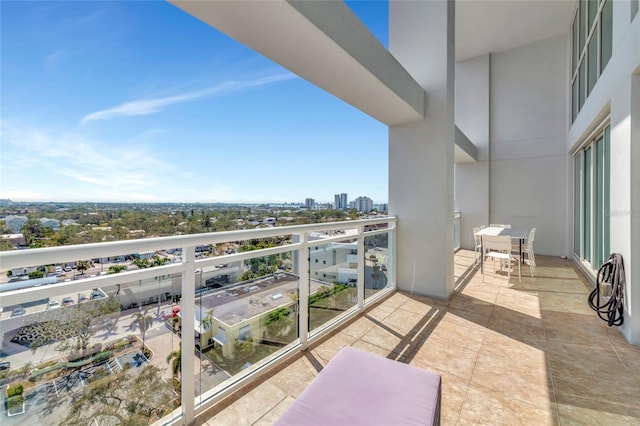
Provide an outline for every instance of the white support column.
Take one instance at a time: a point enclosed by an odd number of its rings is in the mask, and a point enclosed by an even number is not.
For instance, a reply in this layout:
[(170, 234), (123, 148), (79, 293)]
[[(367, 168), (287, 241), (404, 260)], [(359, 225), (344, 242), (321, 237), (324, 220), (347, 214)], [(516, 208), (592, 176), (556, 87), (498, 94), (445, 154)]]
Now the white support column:
[(455, 2), (441, 1), (390, 2), (389, 31), (390, 51), (427, 93), (426, 118), (417, 122), (389, 127), (389, 204), (390, 214), (398, 217), (397, 266), (398, 289), (444, 299), (448, 298), (454, 289), (453, 266), (453, 169), (455, 136), (454, 115), (454, 51)]
[(308, 343), (309, 321), (309, 309), (308, 305), (309, 297), (309, 260), (308, 233), (305, 232), (300, 235), (300, 240), (301, 246), (298, 253), (299, 265), (298, 271), (299, 277), (299, 295), (298, 302), (299, 316), (298, 314), (299, 324), (299, 332), (301, 345), (303, 350), (306, 350)]
[(630, 132), (630, 161), (630, 227), (629, 256), (624, 259), (626, 278), (626, 301), (625, 324), (623, 328), (626, 339), (632, 344), (640, 345), (640, 167), (640, 72), (631, 76), (631, 104), (629, 118)]
[(358, 254), (357, 281), (357, 300), (358, 308), (361, 309), (364, 307), (365, 291), (365, 270), (366, 258), (365, 254), (364, 233), (364, 227), (359, 225), (358, 230), (357, 250)]
[(182, 274), (182, 295), (181, 300), (182, 332), (182, 340), (181, 363), (182, 372), (181, 377), (181, 394), (182, 402), (183, 424), (189, 425), (193, 423), (195, 418), (195, 382), (194, 373), (195, 369), (194, 362), (195, 318), (195, 246), (183, 247), (183, 260), (185, 264), (185, 270)]

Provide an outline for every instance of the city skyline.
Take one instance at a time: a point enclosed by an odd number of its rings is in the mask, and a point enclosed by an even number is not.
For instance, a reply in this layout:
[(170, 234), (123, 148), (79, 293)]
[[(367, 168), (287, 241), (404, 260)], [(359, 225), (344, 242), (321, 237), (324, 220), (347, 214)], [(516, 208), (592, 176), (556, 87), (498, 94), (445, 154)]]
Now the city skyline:
[[(0, 198), (29, 202), (99, 202), (148, 203), (176, 202), (265, 203), (303, 202), (310, 192), (319, 200), (331, 200), (337, 187), (349, 193), (367, 193), (377, 204), (388, 201), (388, 150), (387, 127), (166, 2), (2, 2), (2, 29)], [(387, 2), (347, 2), (383, 44), (387, 45)]]

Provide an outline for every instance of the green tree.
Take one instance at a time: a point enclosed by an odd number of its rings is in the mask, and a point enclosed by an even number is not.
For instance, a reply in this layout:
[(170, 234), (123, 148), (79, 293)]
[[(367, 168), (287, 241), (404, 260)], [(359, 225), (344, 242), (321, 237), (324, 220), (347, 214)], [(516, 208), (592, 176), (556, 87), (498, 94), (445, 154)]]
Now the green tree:
[(14, 245), (9, 239), (1, 238), (0, 239), (0, 251), (8, 251), (13, 250), (15, 249)]
[(76, 270), (80, 272), (81, 275), (83, 275), (86, 270), (89, 269), (89, 265), (87, 261), (81, 261), (77, 263)]
[(182, 346), (180, 341), (179, 348), (177, 351), (173, 351), (167, 355), (166, 359), (167, 363), (171, 364), (172, 372), (174, 376), (179, 376), (181, 373)]
[(159, 255), (153, 255), (152, 260), (152, 266), (161, 266), (165, 264), (168, 260), (168, 258), (157, 256)]
[(83, 389), (82, 393), (75, 398), (67, 416), (60, 421), (59, 425), (80, 426), (95, 424), (116, 424), (126, 426), (133, 426), (146, 425), (156, 421), (163, 417), (176, 407), (171, 402), (174, 398), (171, 385), (162, 380), (162, 373), (158, 367), (152, 365), (148, 365), (141, 370), (135, 369), (129, 369), (105, 377), (92, 382)]
[(116, 274), (127, 270), (127, 266), (125, 265), (111, 265), (108, 270), (108, 274)]
[(143, 352), (145, 349), (145, 339), (146, 333), (153, 325), (154, 318), (150, 312), (150, 308), (147, 308), (143, 311), (139, 311), (132, 314), (132, 323), (130, 324), (130, 328), (133, 332), (137, 327), (142, 337), (142, 344)]
[(210, 309), (212, 310), (207, 311), (206, 315), (200, 320), (200, 322), (204, 330), (208, 330), (212, 329), (214, 316), (213, 315), (215, 311), (215, 309)]
[(35, 279), (42, 278), (46, 275), (45, 274), (43, 271), (39, 270), (31, 272), (28, 275), (29, 279)]

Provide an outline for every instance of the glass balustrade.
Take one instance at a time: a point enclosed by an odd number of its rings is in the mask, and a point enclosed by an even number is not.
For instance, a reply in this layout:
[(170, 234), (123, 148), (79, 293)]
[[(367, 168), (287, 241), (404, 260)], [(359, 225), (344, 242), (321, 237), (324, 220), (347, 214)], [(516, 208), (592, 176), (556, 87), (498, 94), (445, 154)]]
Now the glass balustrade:
[(35, 424), (116, 424), (124, 419), (131, 424), (169, 424), (188, 421), (284, 357), (307, 346), (325, 330), (333, 330), (346, 315), (374, 301), (376, 296), (395, 288), (393, 240), (395, 233), (395, 217), (325, 224), (309, 225), (37, 249), (1, 253), (0, 308), (0, 384), (8, 390), (0, 395), (2, 425)]

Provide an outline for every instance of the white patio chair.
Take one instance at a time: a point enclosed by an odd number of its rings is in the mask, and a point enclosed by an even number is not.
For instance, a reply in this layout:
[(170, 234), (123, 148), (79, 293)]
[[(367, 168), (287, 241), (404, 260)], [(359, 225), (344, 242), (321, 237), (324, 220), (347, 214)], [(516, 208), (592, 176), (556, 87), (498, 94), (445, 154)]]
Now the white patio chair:
[(535, 273), (536, 265), (535, 260), (535, 256), (533, 246), (536, 228), (532, 228), (529, 233), (528, 240), (523, 244), (522, 253), (524, 258), (525, 253), (529, 260), (530, 272), (532, 278)]
[(481, 236), (477, 233), (483, 228), (479, 227), (474, 227), (473, 229), (475, 248), (475, 258), (474, 262), (475, 262), (479, 261), (481, 256), (480, 257), (481, 252), (482, 244)]
[[(495, 276), (495, 259), (501, 259), (501, 265), (503, 260), (506, 263), (508, 272), (508, 283), (510, 280), (511, 264), (511, 260), (516, 260), (518, 265), (519, 275), (519, 282), (521, 282), (521, 269), (519, 256), (512, 253), (511, 236), (493, 236), (485, 235), (482, 236), (484, 249), (482, 254), (483, 254), (482, 260), (484, 264), (486, 258), (490, 257), (493, 258), (493, 262), (494, 278)], [(483, 275), (483, 283), (484, 281), (484, 273)]]

